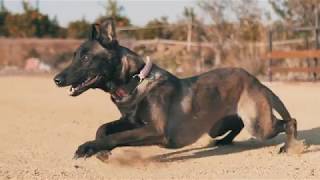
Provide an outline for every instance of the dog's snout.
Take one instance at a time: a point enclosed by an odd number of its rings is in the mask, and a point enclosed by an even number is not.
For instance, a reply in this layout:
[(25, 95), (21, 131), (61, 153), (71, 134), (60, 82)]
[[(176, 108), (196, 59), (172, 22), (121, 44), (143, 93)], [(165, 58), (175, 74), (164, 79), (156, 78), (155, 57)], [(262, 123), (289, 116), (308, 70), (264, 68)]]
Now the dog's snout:
[(64, 78), (62, 76), (58, 75), (54, 78), (54, 81), (57, 86), (62, 86), (64, 83)]

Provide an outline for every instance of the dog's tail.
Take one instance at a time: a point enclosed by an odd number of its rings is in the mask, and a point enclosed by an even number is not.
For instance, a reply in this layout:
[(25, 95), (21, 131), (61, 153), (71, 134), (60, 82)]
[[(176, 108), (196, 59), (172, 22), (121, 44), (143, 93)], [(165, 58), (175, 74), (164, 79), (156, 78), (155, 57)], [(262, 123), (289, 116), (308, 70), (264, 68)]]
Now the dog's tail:
[(292, 118), (290, 114), (284, 104), (276, 94), (272, 92), (269, 88), (265, 87), (266, 93), (267, 93), (269, 98), (271, 101), (272, 106), (280, 115), (283, 119), (283, 120), (290, 121)]

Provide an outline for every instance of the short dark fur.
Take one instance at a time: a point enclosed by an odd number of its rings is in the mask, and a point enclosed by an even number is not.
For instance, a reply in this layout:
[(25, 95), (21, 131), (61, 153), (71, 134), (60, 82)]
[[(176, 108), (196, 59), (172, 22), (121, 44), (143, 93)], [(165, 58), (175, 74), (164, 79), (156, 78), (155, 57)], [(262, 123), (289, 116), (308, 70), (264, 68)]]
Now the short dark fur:
[[(76, 96), (90, 88), (98, 88), (110, 93), (113, 101), (121, 113), (121, 119), (103, 125), (98, 128), (95, 140), (80, 145), (75, 154), (76, 157), (89, 157), (99, 152), (108, 151), (121, 146), (160, 145), (169, 148), (180, 148), (195, 142), (202, 134), (207, 133), (213, 138), (229, 133), (223, 139), (216, 141), (219, 145), (230, 144), (235, 137), (242, 130), (245, 123), (252, 135), (263, 140), (273, 137), (281, 132), (286, 132), (288, 139), (285, 146), (280, 150), (285, 151), (296, 137), (296, 122), (292, 119), (281, 101), (268, 88), (264, 86), (254, 77), (242, 69), (236, 68), (228, 68), (218, 69), (190, 78), (180, 79), (155, 65), (146, 80), (129, 91), (125, 91), (127, 95), (119, 97), (114, 94), (120, 88), (126, 89), (135, 75), (143, 68), (144, 62), (142, 58), (128, 49), (119, 45), (115, 37), (115, 30), (112, 20), (108, 20), (103, 23), (93, 25), (91, 37), (78, 48), (70, 65), (53, 79), (58, 86), (71, 86), (75, 89), (71, 95)], [(244, 122), (240, 117), (241, 108), (247, 106), (246, 101), (254, 101), (259, 116)], [(277, 120), (272, 114), (272, 102), (277, 102), (278, 106), (274, 107), (278, 112), (279, 108), (283, 113), (279, 112), (285, 120)], [(82, 86), (78, 86), (83, 82), (91, 82)], [(259, 100), (252, 100), (252, 96)], [(272, 95), (273, 98), (266, 98)]]

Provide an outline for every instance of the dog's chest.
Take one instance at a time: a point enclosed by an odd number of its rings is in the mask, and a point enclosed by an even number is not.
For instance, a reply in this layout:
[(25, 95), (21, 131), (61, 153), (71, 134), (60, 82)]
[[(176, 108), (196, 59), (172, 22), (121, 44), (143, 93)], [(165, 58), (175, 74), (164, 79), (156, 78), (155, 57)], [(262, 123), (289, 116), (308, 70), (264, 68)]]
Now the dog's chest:
[(188, 90), (185, 94), (181, 99), (181, 100), (179, 104), (183, 113), (190, 113), (192, 110), (192, 102), (193, 92), (190, 90)]

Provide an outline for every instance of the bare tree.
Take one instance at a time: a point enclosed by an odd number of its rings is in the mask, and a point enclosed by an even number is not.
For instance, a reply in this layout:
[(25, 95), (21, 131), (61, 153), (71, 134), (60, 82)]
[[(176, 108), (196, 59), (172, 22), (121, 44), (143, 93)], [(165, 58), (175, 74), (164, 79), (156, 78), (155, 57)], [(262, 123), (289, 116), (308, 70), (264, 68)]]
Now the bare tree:
[(207, 37), (207, 41), (214, 42), (215, 52), (215, 65), (219, 65), (222, 61), (227, 59), (232, 53), (240, 59), (239, 51), (242, 47), (244, 42), (261, 40), (263, 31), (262, 24), (261, 22), (264, 14), (264, 12), (259, 6), (257, 0), (199, 0), (199, 7), (209, 16), (211, 21), (209, 27), (208, 25), (206, 29)]
[[(315, 12), (320, 3), (320, 0), (268, 0), (271, 5), (274, 11), (281, 19), (283, 24), (284, 24), (291, 27), (293, 26), (297, 27), (304, 26), (314, 26), (316, 17), (314, 12)], [(318, 13), (317, 14), (318, 17), (320, 14)]]

